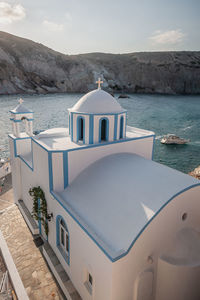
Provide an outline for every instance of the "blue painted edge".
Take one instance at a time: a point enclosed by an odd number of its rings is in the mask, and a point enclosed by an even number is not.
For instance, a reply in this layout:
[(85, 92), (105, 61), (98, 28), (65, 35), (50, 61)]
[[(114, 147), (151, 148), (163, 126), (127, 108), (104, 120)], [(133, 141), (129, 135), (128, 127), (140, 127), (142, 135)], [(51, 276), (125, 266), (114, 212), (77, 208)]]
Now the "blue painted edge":
[(18, 157), (29, 167), (31, 171), (33, 171), (33, 167), (32, 167), (24, 160), (22, 156), (18, 155), (16, 156)]
[(94, 239), (94, 238), (88, 231), (74, 216), (63, 204), (56, 196), (54, 193), (55, 192), (51, 192), (52, 195), (60, 204), (67, 212), (76, 222), (84, 231), (94, 242), (102, 251), (112, 262), (114, 262), (122, 258), (128, 254), (134, 245), (135, 243), (144, 231), (157, 215), (161, 212), (164, 207), (168, 204), (175, 198), (186, 191), (191, 189), (197, 186), (200, 186), (200, 183), (197, 183), (186, 188), (177, 193), (168, 200), (156, 213), (146, 224), (140, 231), (127, 250), (128, 251), (126, 251), (120, 255), (113, 258), (107, 252), (98, 242), (98, 241)]
[(107, 117), (103, 117), (99, 119), (99, 143), (103, 142), (101, 140), (101, 131), (102, 121), (105, 120), (106, 120), (106, 145), (108, 141), (109, 143), (109, 119)]
[(89, 117), (89, 144), (93, 144), (93, 140), (94, 130), (93, 126), (94, 128), (94, 115), (91, 114)]
[(81, 118), (83, 121), (83, 144), (85, 144), (85, 117), (81, 115), (82, 116), (78, 116), (76, 121), (76, 125), (77, 129), (76, 127), (77, 135), (76, 141), (77, 143), (79, 142), (80, 132), (80, 128), (79, 123)]
[[(10, 118), (11, 121), (16, 122), (22, 122), (24, 120), (19, 119), (21, 120), (15, 120), (17, 119)], [(33, 121), (35, 119), (30, 119), (26, 118), (27, 121)]]
[(173, 196), (167, 201), (165, 203), (155, 214), (146, 224), (138, 234), (134, 240), (132, 242), (130, 246), (126, 252), (119, 256), (114, 259), (114, 261), (118, 260), (128, 254), (131, 249), (135, 243), (144, 231), (153, 220), (163, 209), (165, 207), (175, 198), (188, 190), (189, 190), (195, 187), (200, 186), (200, 183), (198, 183), (187, 187), (184, 189), (180, 191)]
[[(32, 139), (31, 137), (19, 138), (15, 138), (15, 139), (9, 135), (7, 136), (13, 140), (14, 148), (14, 157), (18, 157), (20, 159), (28, 166), (31, 171), (35, 170), (34, 169), (33, 156), (32, 143)], [(24, 160), (22, 156), (17, 154), (17, 148), (16, 141), (18, 140), (22, 140), (24, 139), (31, 139), (31, 143), (32, 159), (32, 167)]]
[[(56, 220), (56, 243), (57, 247), (59, 250), (61, 254), (69, 266), (70, 264), (70, 234), (66, 223), (64, 219), (61, 215), (57, 215)], [(68, 234), (68, 238), (69, 246), (68, 257), (64, 252), (60, 246), (60, 232), (59, 223), (61, 219), (64, 223), (66, 227)]]
[[(113, 141), (97, 144), (88, 145), (71, 149), (61, 150), (49, 150), (43, 146), (33, 138), (32, 139), (33, 141), (46, 151), (49, 152), (57, 153), (62, 152), (70, 152), (84, 150), (89, 148), (93, 148), (107, 145), (120, 143), (129, 142), (135, 140), (143, 139), (148, 138), (154, 137), (155, 135), (156, 134), (152, 134), (150, 135), (138, 137), (130, 138), (119, 140)], [(16, 139), (18, 139), (17, 137)]]
[(71, 117), (71, 141), (73, 141), (73, 113), (72, 112), (70, 113)]
[(118, 123), (118, 115), (115, 115), (114, 118), (114, 141), (118, 140), (117, 139), (117, 129), (118, 125), (117, 127)]
[(68, 185), (68, 152), (63, 152), (63, 169), (64, 185), (64, 190)]

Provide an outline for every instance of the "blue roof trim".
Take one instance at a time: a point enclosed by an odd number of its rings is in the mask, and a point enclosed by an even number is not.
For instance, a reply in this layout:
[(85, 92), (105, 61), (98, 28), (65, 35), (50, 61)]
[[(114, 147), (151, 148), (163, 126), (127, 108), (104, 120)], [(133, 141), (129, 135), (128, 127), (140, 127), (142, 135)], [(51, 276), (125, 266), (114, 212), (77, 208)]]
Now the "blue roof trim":
[(127, 255), (130, 251), (135, 243), (144, 231), (153, 220), (167, 205), (175, 198), (185, 192), (195, 187), (200, 186), (200, 183), (196, 183), (198, 184), (194, 184), (190, 186), (189, 186), (186, 188), (177, 193), (173, 196), (167, 201), (166, 202), (154, 215), (146, 224), (138, 234), (134, 240), (132, 242), (130, 246), (126, 252), (121, 255), (117, 257), (115, 257), (113, 261), (119, 260), (121, 258)]
[(135, 140), (144, 139), (148, 138), (155, 137), (155, 134), (150, 134), (152, 135), (143, 136), (132, 138), (127, 138), (119, 140), (102, 143), (88, 145), (71, 149), (61, 150), (49, 150), (42, 145), (33, 138), (35, 137), (31, 137), (36, 144), (37, 144), (46, 151), (49, 152), (57, 153), (62, 152), (68, 152), (84, 150), (90, 148), (100, 147), (103, 146), (113, 144), (128, 142)]
[(32, 140), (31, 140), (31, 144), (32, 160), (32, 166), (31, 166), (27, 163), (22, 156), (17, 154), (17, 147), (16, 142), (17, 140), (32, 139), (30, 138), (32, 137), (18, 138), (14, 138), (9, 135), (7, 136), (12, 139), (14, 143), (14, 156), (17, 157), (28, 166), (31, 171), (34, 171), (33, 156), (32, 144)]
[[(24, 120), (19, 119), (21, 120), (17, 120), (13, 118), (10, 118), (11, 121), (16, 122), (22, 122)], [(29, 121), (33, 121), (34, 119), (25, 118), (25, 120)]]
[(179, 195), (185, 192), (186, 191), (191, 189), (197, 186), (200, 186), (200, 182), (196, 184), (192, 185), (182, 190), (169, 199), (155, 214), (146, 224), (139, 233), (136, 237), (132, 242), (130, 246), (127, 251), (115, 257), (112, 257), (100, 244), (91, 234), (80, 222), (73, 214), (73, 213), (69, 211), (65, 205), (60, 201), (53, 191), (50, 192), (52, 195), (66, 211), (73, 219), (84, 231), (94, 242), (102, 251), (109, 259), (110, 261), (114, 262), (122, 258), (128, 254), (134, 245), (135, 243), (147, 227), (153, 220), (161, 211), (166, 205)]

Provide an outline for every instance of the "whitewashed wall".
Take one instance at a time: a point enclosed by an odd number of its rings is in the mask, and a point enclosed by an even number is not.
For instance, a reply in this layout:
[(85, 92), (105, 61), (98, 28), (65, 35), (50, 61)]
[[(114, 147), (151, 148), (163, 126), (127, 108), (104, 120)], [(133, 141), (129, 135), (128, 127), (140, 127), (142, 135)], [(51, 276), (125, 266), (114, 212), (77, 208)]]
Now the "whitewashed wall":
[(58, 192), (63, 190), (64, 188), (63, 165), (63, 153), (61, 152), (59, 153), (52, 153), (52, 162), (53, 180), (53, 190)]
[[(49, 224), (49, 228), (50, 230), (48, 240), (61, 263), (69, 275), (74, 285), (80, 294), (83, 300), (88, 300), (92, 299), (99, 300), (108, 300), (112, 299), (111, 293), (112, 273), (112, 264), (99, 248), (88, 236), (64, 209), (60, 206), (56, 200), (48, 199), (49, 210), (53, 211), (54, 216), (52, 220)], [(56, 245), (56, 215), (61, 215), (65, 221), (67, 225), (69, 233), (70, 239), (70, 267), (66, 262), (58, 249)], [(84, 284), (86, 280), (86, 274), (88, 270), (91, 274), (94, 281), (93, 293), (91, 296)]]
[(21, 185), (21, 169), (20, 160), (15, 158), (14, 147), (14, 140), (10, 138), (9, 137), (10, 153), (10, 160), (12, 175), (12, 182), (14, 198), (15, 203), (20, 199), (22, 198)]
[(32, 212), (33, 202), (32, 197), (30, 197), (29, 193), (29, 189), (36, 186), (40, 186), (43, 190), (45, 193), (45, 195), (49, 193), (49, 181), (48, 154), (45, 150), (35, 143), (33, 141), (33, 153), (34, 171), (31, 170), (24, 162), (20, 160), (21, 170), (22, 184), (21, 182), (22, 190), (22, 197), (21, 197), (28, 208), (30, 212)]
[(153, 137), (148, 138), (135, 140), (126, 142), (116, 143), (105, 145), (97, 147), (93, 147), (85, 149), (68, 152), (68, 174), (69, 184), (76, 178), (79, 173), (91, 164), (96, 161), (108, 155), (113, 154), (126, 152), (129, 153), (134, 153), (144, 157), (151, 160), (152, 155)]
[[(199, 199), (200, 187), (195, 187), (178, 196), (163, 209), (149, 225), (138, 239), (133, 247), (127, 255), (114, 263), (113, 269), (112, 300), (166, 300), (166, 288), (159, 292), (159, 297), (156, 298), (157, 289), (156, 285), (157, 275), (157, 269), (158, 259), (162, 254), (167, 252), (168, 247), (173, 246), (177, 232), (183, 228), (190, 227), (200, 231), (200, 204)], [(188, 298), (181, 298), (178, 296), (182, 293), (176, 293), (176, 300), (188, 300)], [(188, 215), (188, 218), (184, 221), (182, 221), (182, 216), (185, 211)], [(178, 287), (179, 275), (173, 285), (174, 287)], [(151, 264), (148, 259), (150, 255), (154, 262)], [(191, 288), (194, 289), (194, 285), (191, 280)], [(169, 295), (174, 294), (171, 290)], [(167, 281), (171, 281), (169, 277)], [(195, 300), (200, 298), (199, 294), (199, 298), (195, 298)], [(168, 299), (173, 299), (169, 297)]]
[(20, 139), (16, 140), (17, 155), (24, 155), (31, 152), (31, 139), (21, 139), (19, 140)]

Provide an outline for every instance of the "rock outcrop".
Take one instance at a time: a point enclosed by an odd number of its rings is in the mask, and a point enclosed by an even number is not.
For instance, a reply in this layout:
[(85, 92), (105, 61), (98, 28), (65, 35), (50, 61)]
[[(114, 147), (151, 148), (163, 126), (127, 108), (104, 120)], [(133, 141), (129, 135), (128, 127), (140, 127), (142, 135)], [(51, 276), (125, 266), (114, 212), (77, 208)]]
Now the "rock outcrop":
[(189, 175), (190, 175), (200, 180), (200, 164), (199, 166), (189, 173)]
[(77, 55), (65, 55), (48, 48), (38, 43), (3, 32), (0, 32), (0, 94), (31, 93), (77, 92), (85, 92), (96, 87), (95, 81), (100, 76), (104, 81), (104, 88), (111, 92), (126, 93), (152, 93), (175, 94), (200, 94), (200, 51), (196, 52), (187, 51), (183, 52), (150, 52), (123, 54), (114, 54), (96, 53)]

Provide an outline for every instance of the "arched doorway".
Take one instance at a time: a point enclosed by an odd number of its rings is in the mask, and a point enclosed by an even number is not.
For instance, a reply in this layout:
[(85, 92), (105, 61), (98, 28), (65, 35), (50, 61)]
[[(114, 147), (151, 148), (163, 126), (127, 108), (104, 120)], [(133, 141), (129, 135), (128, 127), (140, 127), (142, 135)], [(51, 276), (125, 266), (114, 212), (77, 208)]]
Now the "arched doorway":
[(108, 132), (109, 128), (108, 123), (108, 119), (104, 118), (100, 120), (99, 129), (99, 142), (106, 141), (108, 141)]
[(121, 116), (120, 121), (120, 139), (124, 138), (123, 137), (124, 125), (124, 118), (125, 117)]

